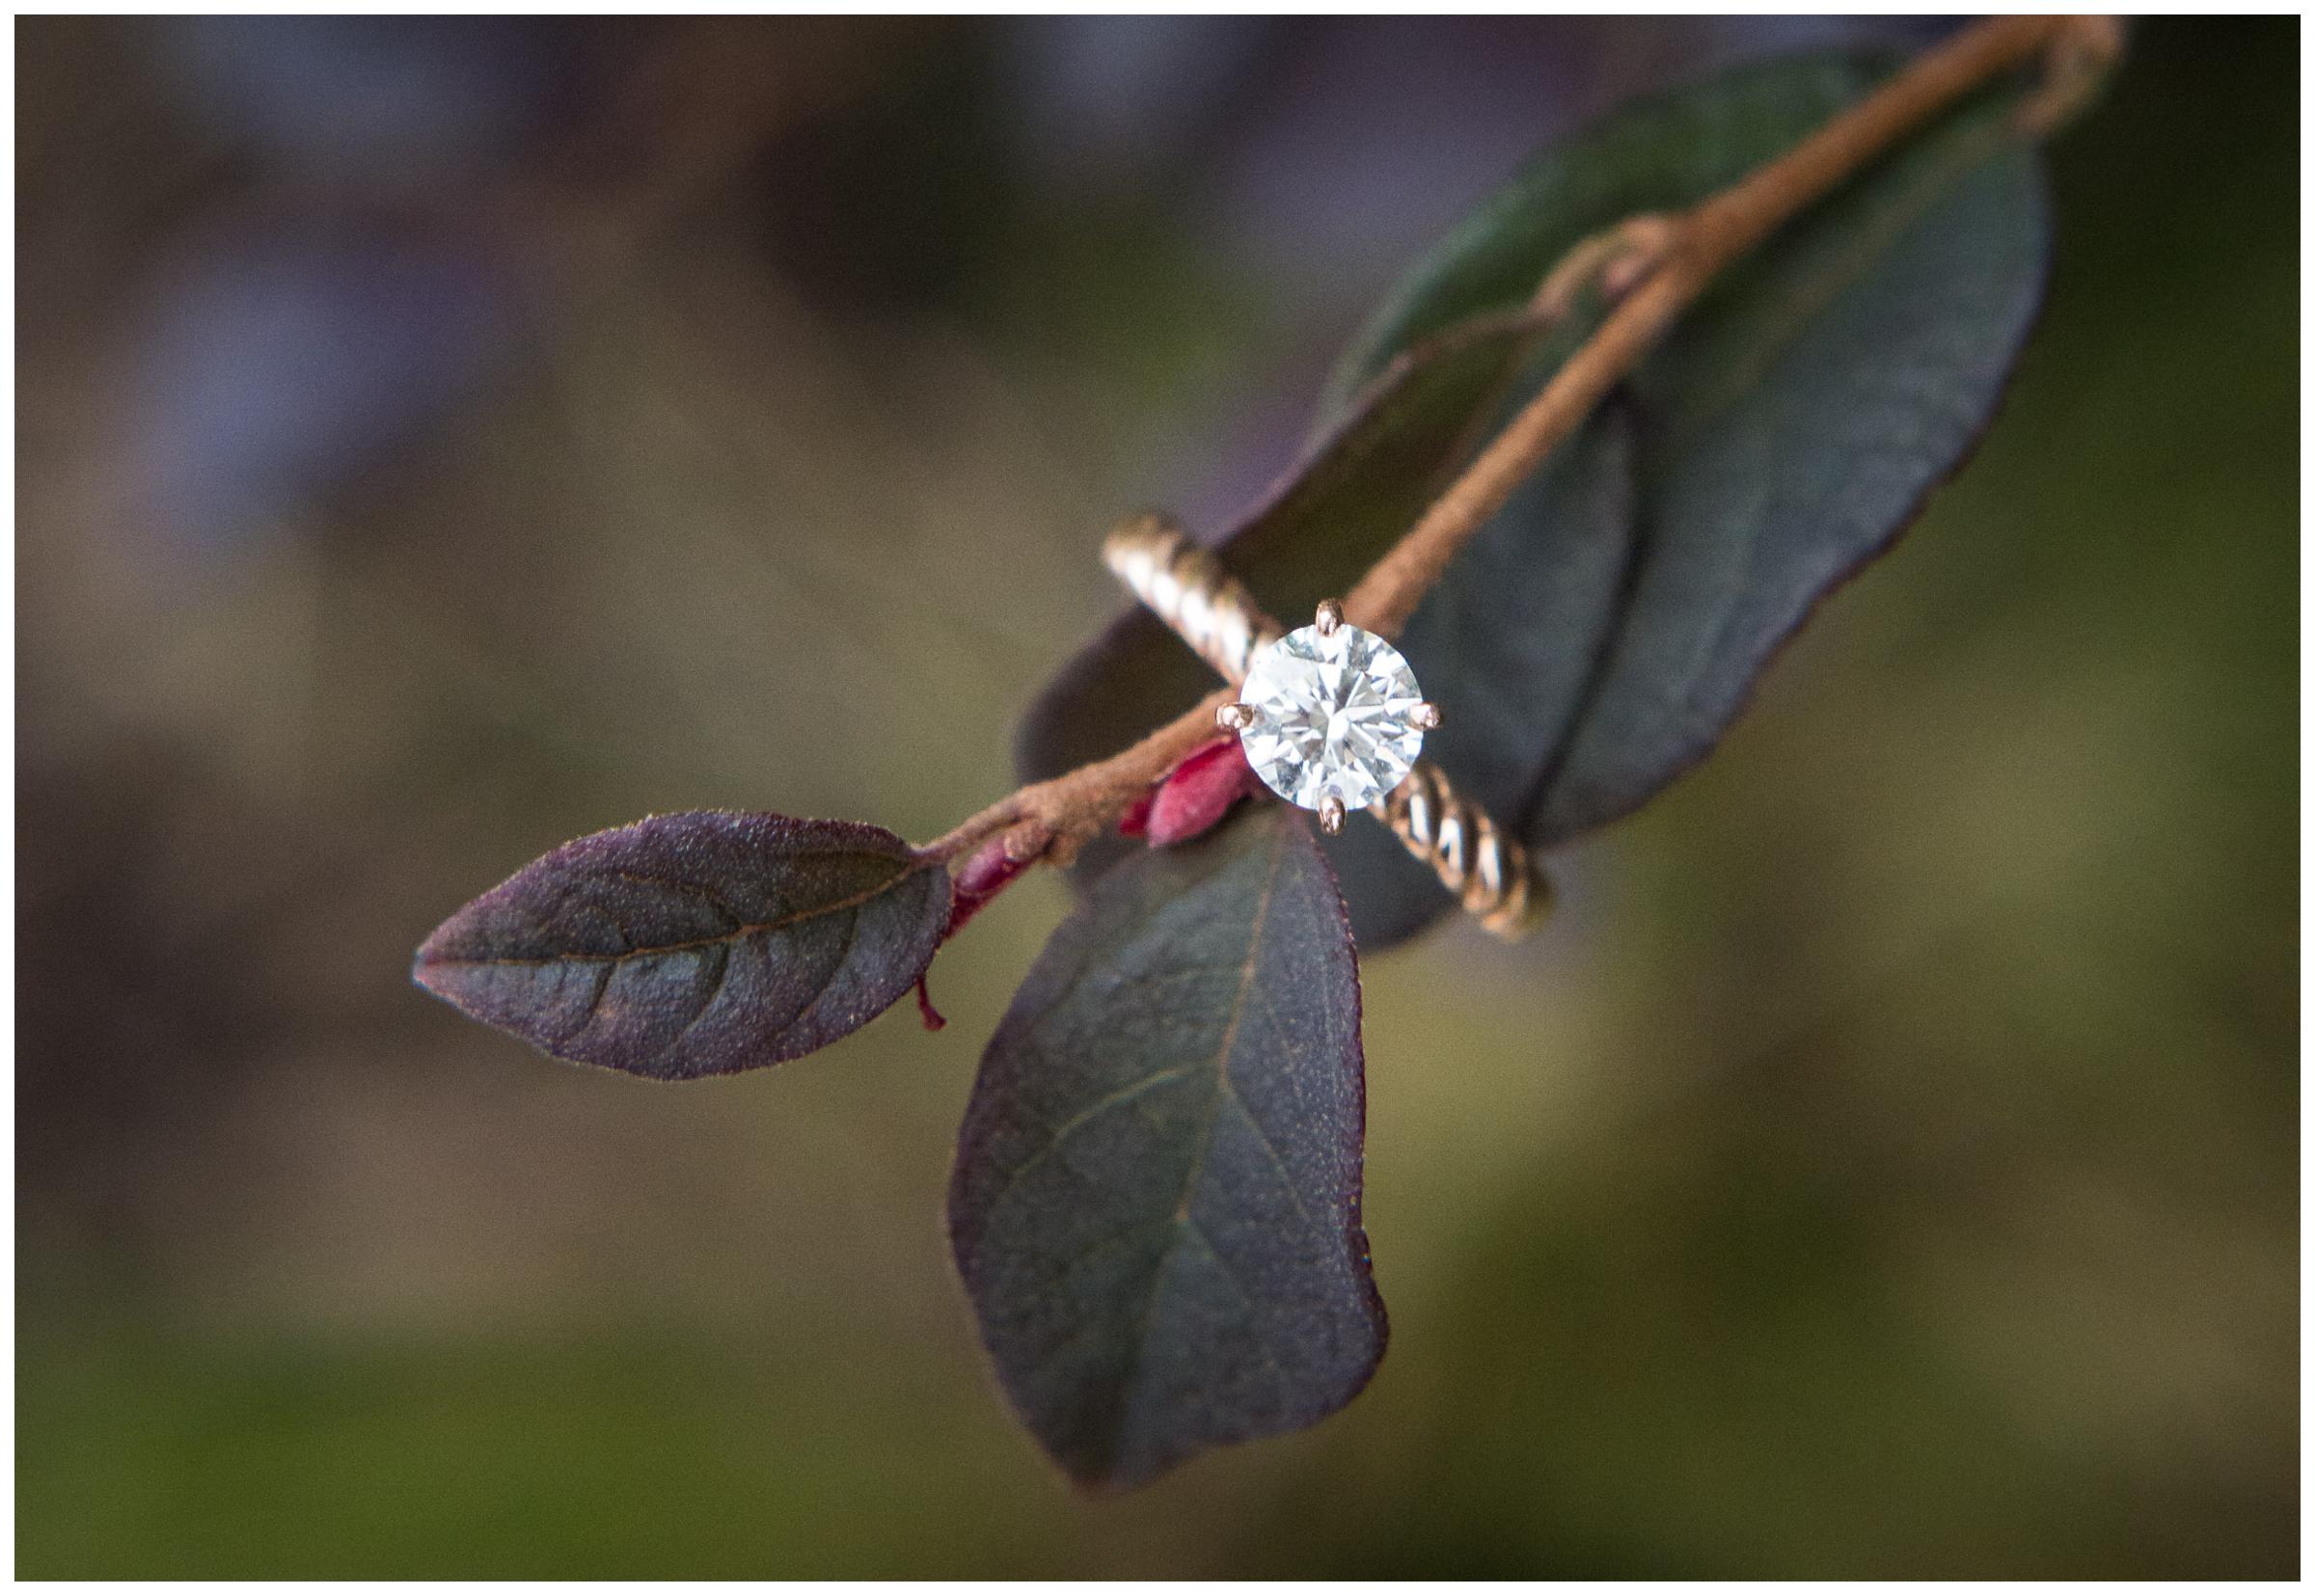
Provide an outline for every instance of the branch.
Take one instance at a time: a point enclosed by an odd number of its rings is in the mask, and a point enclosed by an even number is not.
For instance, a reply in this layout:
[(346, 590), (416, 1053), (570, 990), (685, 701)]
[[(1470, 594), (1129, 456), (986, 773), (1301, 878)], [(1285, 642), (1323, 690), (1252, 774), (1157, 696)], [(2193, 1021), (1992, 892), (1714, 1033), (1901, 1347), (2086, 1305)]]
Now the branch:
[[(1636, 365), (1720, 273), (1934, 117), (1997, 78), (2040, 58), (2050, 63), (2049, 82), (2019, 113), (2027, 131), (2044, 132), (2083, 100), (2086, 85), (2119, 52), (2120, 28), (2106, 17), (2007, 16), (1980, 21), (1924, 56), (1782, 156), (1683, 213), (1638, 218), (1571, 251), (1536, 295), (1539, 312), (1562, 311), (1585, 282), (1596, 282), (1617, 303), (1598, 329), (1343, 600), (1350, 623), (1396, 637), (1455, 555)], [(1115, 756), (1021, 789), (921, 851), (944, 860), (987, 843), (1015, 863), (1038, 857), (1062, 865), (1213, 733), (1215, 710), (1234, 696), (1226, 688)]]

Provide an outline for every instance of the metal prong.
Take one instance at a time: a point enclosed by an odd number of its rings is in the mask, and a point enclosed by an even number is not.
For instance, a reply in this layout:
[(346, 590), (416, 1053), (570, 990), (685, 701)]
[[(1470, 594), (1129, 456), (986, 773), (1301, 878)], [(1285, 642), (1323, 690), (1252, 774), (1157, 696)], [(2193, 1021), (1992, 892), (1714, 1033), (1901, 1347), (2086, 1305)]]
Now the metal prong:
[(1321, 636), (1331, 636), (1343, 622), (1344, 616), (1341, 606), (1335, 599), (1321, 599), (1317, 606), (1314, 624)]
[(1425, 730), (1436, 729), (1441, 723), (1442, 717), (1438, 704), (1429, 701), (1425, 701), (1418, 704), (1409, 715), (1409, 722), (1416, 727)]
[(1330, 795), (1321, 799), (1318, 809), (1318, 821), (1321, 830), (1329, 835), (1338, 834), (1345, 825), (1346, 809), (1340, 798)]
[(1255, 718), (1255, 713), (1251, 707), (1241, 702), (1234, 702), (1218, 706), (1215, 716), (1216, 723), (1221, 730), (1241, 731), (1251, 726)]

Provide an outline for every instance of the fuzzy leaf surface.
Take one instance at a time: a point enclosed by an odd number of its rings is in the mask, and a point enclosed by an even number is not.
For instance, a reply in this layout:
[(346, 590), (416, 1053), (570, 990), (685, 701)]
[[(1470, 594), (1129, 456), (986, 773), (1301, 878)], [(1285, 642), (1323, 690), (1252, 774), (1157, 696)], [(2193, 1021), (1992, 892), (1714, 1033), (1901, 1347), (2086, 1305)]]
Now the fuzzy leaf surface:
[[(1956, 109), (1786, 229), (1715, 285), (1624, 386), (1463, 550), (1409, 625), (1403, 646), (1447, 722), (1425, 745), (1459, 786), (1540, 848), (1629, 813), (1708, 750), (1739, 713), (1759, 671), (1823, 595), (1891, 543), (1988, 423), (2039, 303), (2050, 232), (2039, 156), (2010, 130), (2005, 89)], [(1321, 408), (1321, 441), (1285, 489), (1223, 541), (1224, 556), (1281, 615), (1352, 583), (1566, 356), (1587, 319), (1541, 338), (1505, 329), (1546, 273), (1573, 245), (1631, 215), (1688, 207), (1782, 152), (1886, 76), (1888, 62), (1823, 54), (1749, 69), (1620, 111), (1532, 162), (1407, 277), (1343, 362)], [(1206, 679), (1155, 622), (1130, 615), (1069, 664), (1032, 712), (1021, 744), (1024, 770), (1036, 776), (1113, 751), (1192, 700)], [(1447, 910), (1448, 898), (1375, 827), (1356, 822), (1329, 847), (1363, 944), (1380, 946)], [(1369, 440), (1421, 434), (1431, 452), (1381, 450)]]
[(858, 1029), (913, 987), (940, 944), (951, 909), (948, 875), (889, 831), (860, 824), (722, 811), (694, 811), (652, 818), (566, 843), (450, 916), (419, 950), (412, 973), (419, 984), (469, 1014), (560, 1058), (668, 1080), (730, 1073), (799, 1057)]
[(1345, 1404), (1363, 1387), (1380, 1358), (1387, 1333), (1360, 1219), (1364, 1096), (1356, 964), (1338, 891), (1303, 816), (1277, 803), (1257, 803), (1194, 843), (1142, 852), (1104, 875), (1041, 955), (985, 1054), (961, 1135), (948, 1209), (955, 1255), (1002, 1385), (1031, 1431), (1071, 1476), (1091, 1486), (1141, 1484), (1205, 1449), (1307, 1426)]

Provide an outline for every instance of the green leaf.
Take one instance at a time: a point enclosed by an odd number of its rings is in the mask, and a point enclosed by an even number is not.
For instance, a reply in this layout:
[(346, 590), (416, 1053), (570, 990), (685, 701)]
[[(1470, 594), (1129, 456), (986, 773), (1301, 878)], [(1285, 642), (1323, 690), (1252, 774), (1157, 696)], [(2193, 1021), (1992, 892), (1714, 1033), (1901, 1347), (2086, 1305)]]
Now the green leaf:
[(1107, 874), (1047, 945), (985, 1054), (963, 1128), (948, 1207), (954, 1251), (1000, 1380), (1029, 1428), (1068, 1474), (1085, 1484), (1138, 1485), (1208, 1448), (1313, 1424), (1356, 1395), (1381, 1357), (1386, 1331), (1360, 1219), (1364, 1098), (1356, 963), (1338, 892), (1302, 815), (1265, 801), (1192, 844), (1144, 853)]
[[(1888, 545), (1967, 453), (1997, 408), (2012, 363), (2039, 306), (2050, 240), (2039, 157), (2009, 132), (2010, 96), (1997, 93), (1953, 115), (1789, 228), (1705, 296), (1625, 387), (1634, 426), (1634, 506), (1622, 561), (1593, 563), (1590, 580), (1558, 603), (1607, 619), (1584, 640), (1582, 673), (1525, 683), (1533, 708), (1523, 787), (1480, 770), (1469, 784), (1540, 848), (1630, 812), (1709, 749), (1740, 710), (1757, 672), (1825, 593)], [(1866, 92), (1879, 74), (1845, 61), (1816, 61), (1748, 74), (1677, 103), (1653, 147), (1686, 153), (1670, 168), (1619, 185), (1550, 165), (1530, 175), (1430, 261), (1391, 323), (1385, 343), (1528, 291), (1535, 241), (1510, 219), (1574, 208), (1597, 217), (1690, 204), (1739, 176)], [(1406, 638), (1412, 659), (1435, 661), (1518, 622), (1495, 598), (1509, 570), (1488, 571), (1483, 555), (1466, 581), (1444, 583)], [(1591, 535), (1536, 520), (1526, 533), (1531, 557), (1550, 561)], [(1454, 760), (1457, 744), (1443, 736), (1437, 757)]]
[[(1541, 848), (1637, 808), (1709, 748), (1740, 710), (1759, 671), (1821, 596), (1892, 542), (1989, 421), (2039, 300), (2050, 234), (2038, 157), (2010, 131), (2006, 90), (1956, 110), (1784, 230), (1698, 303), (1627, 384), (1463, 550), (1408, 627), (1403, 646), (1448, 722), (1426, 745), (1459, 786)], [(1885, 76), (1887, 63), (1826, 55), (1779, 63), (1625, 109), (1531, 163), (1407, 278), (1341, 365), (1321, 412), (1323, 439), (1291, 486), (1225, 541), (1224, 556), (1282, 618), (1354, 582), (1564, 358), (1588, 320), (1542, 341), (1501, 331), (1567, 249), (1630, 215), (1687, 207), (1782, 152)], [(1021, 742), (1024, 768), (1039, 775), (1114, 749), (1189, 702), (1206, 683), (1152, 622), (1130, 616), (1072, 663), (1033, 709)], [(1330, 850), (1363, 944), (1379, 946), (1446, 910), (1449, 899), (1376, 828), (1355, 822)], [(1436, 443), (1426, 466), (1370, 442), (1409, 435)], [(1446, 353), (1494, 337), (1495, 363)]]
[(950, 892), (945, 870), (886, 830), (864, 825), (718, 810), (660, 816), (579, 839), (542, 857), (455, 913), (418, 950), (413, 979), (465, 1013), (558, 1057), (667, 1080), (722, 1074), (800, 1057), (858, 1028), (911, 989), (925, 971), (948, 922)]

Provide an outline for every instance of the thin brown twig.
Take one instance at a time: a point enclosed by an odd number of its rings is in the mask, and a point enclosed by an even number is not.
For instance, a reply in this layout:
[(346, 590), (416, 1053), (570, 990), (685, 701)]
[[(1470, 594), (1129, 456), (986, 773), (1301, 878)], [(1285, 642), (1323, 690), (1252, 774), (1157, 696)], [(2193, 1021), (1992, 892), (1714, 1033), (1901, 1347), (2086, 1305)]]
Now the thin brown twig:
[[(2106, 17), (2005, 16), (1981, 21), (1934, 49), (1785, 153), (1683, 213), (1638, 218), (1576, 248), (1538, 291), (1538, 307), (1547, 312), (1585, 282), (1598, 283), (1616, 303), (1597, 330), (1344, 599), (1346, 618), (1360, 627), (1395, 637), (1462, 546), (1637, 364), (1721, 272), (1941, 112), (1993, 81), (2040, 58), (2051, 64), (2052, 81), (2021, 113), (2021, 127), (2041, 133), (2081, 103), (2084, 83), (2112, 59), (2121, 41), (2118, 26)], [(1028, 836), (1043, 838), (1043, 857), (1063, 864), (1213, 733), (1215, 710), (1233, 694), (1224, 689), (1119, 754), (1019, 790), (922, 850), (946, 860), (1004, 831), (1010, 848)]]

